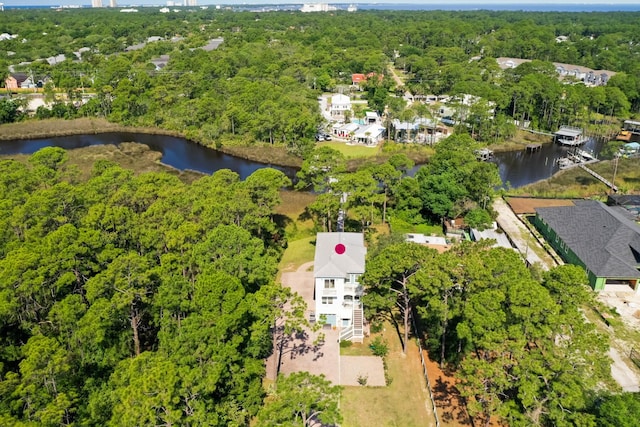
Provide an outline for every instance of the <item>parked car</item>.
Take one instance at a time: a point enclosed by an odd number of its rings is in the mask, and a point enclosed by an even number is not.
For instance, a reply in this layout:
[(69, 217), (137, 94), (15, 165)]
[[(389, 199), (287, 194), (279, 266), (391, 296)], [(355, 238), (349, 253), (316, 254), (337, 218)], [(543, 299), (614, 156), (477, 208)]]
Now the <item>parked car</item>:
[(326, 133), (322, 136), (324, 136), (324, 140), (329, 141), (333, 140), (332, 139), (331, 135), (327, 133)]
[(325, 136), (322, 134), (316, 134), (315, 138), (317, 142), (318, 141), (323, 141), (325, 140)]

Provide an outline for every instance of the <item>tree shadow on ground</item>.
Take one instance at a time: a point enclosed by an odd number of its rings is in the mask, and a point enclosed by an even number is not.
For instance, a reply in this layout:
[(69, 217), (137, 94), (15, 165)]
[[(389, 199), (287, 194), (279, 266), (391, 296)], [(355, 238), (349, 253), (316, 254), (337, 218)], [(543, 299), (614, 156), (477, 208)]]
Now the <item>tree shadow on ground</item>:
[(289, 359), (293, 360), (301, 356), (311, 353), (315, 353), (314, 360), (316, 360), (324, 355), (321, 351), (324, 341), (314, 342), (310, 342), (309, 334), (306, 331), (302, 331), (283, 336), (281, 343), (281, 354), (280, 356), (281, 360), (284, 355), (288, 355)]
[(455, 385), (450, 382), (444, 381), (442, 377), (438, 377), (432, 385), (433, 396), (440, 413), (442, 420), (447, 423), (455, 423), (459, 425), (471, 425), (469, 417), (466, 411), (466, 402), (459, 392)]

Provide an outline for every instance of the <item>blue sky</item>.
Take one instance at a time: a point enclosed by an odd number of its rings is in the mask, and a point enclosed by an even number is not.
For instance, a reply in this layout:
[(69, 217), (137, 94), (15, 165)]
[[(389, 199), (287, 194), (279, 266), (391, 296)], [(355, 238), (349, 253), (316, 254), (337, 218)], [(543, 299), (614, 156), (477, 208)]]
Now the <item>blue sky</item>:
[[(494, 4), (551, 4), (626, 4), (631, 5), (638, 4), (638, 0), (615, 0), (607, 2), (595, 0), (560, 0), (556, 1), (548, 0), (524, 0), (520, 1), (506, 0), (434, 0), (430, 1), (418, 0), (378, 0), (377, 3), (396, 4), (418, 3), (425, 4), (450, 4), (454, 3), (463, 4), (475, 4), (488, 6)], [(0, 0), (0, 2), (8, 6), (39, 5), (90, 5), (92, 0)], [(225, 4), (284, 4), (314, 2), (314, 0), (226, 0), (219, 1), (210, 0), (198, 0), (198, 5)], [(118, 5), (162, 5), (166, 4), (166, 0), (118, 0)], [(316, 0), (317, 2), (336, 3), (372, 3), (377, 2), (374, 0)], [(108, 1), (103, 1), (103, 3), (108, 3)]]

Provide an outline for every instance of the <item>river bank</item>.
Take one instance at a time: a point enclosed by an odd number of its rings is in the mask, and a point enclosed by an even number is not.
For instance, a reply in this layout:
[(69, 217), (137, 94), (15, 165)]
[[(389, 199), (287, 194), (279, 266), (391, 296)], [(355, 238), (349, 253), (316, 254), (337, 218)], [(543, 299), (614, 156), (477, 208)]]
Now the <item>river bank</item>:
[[(115, 132), (138, 133), (152, 135), (162, 135), (183, 138), (203, 146), (240, 158), (260, 163), (287, 167), (300, 168), (303, 159), (288, 152), (285, 148), (271, 145), (255, 144), (248, 147), (237, 141), (203, 141), (190, 139), (183, 133), (155, 127), (142, 127), (126, 126), (108, 121), (100, 118), (79, 118), (70, 120), (57, 119), (37, 120), (30, 120), (7, 124), (0, 126), (0, 140), (20, 140)], [(356, 170), (362, 163), (372, 160), (378, 162), (382, 162), (392, 154), (396, 152), (402, 152), (417, 164), (425, 164), (433, 150), (421, 150), (412, 145), (390, 143), (391, 149), (375, 150), (370, 157), (362, 158), (351, 158), (348, 162), (348, 170)], [(496, 152), (516, 151), (524, 149), (527, 144), (551, 142), (548, 138), (527, 132), (519, 131), (512, 140), (492, 145), (491, 149)]]
[[(163, 135), (188, 139), (183, 133), (155, 127), (140, 127), (126, 126), (110, 122), (105, 119), (97, 118), (80, 118), (69, 120), (58, 119), (32, 120), (0, 125), (0, 141), (33, 139), (79, 135), (119, 132), (134, 133), (153, 135)], [(212, 142), (190, 140), (195, 143), (236, 157), (261, 163), (298, 168), (302, 165), (302, 159), (287, 152), (283, 147), (263, 146), (217, 145)]]
[[(302, 160), (286, 152), (285, 148), (268, 145), (242, 146), (240, 140), (223, 142), (221, 147), (212, 148), (213, 142), (204, 143), (187, 139), (179, 133), (156, 128), (127, 127), (100, 119), (83, 118), (72, 120), (33, 120), (0, 126), (0, 140), (6, 140), (8, 145), (3, 146), (0, 141), (0, 152), (11, 152), (11, 145), (23, 146), (10, 140), (29, 141), (29, 139), (45, 140), (49, 137), (69, 138), (67, 149), (73, 150), (77, 147), (105, 143), (102, 139), (117, 145), (124, 142), (139, 142), (149, 145), (152, 150), (161, 151), (164, 155), (159, 162), (182, 171), (188, 169), (208, 174), (219, 168), (232, 168), (245, 177), (262, 164), (278, 168), (282, 165), (294, 166), (286, 174), (293, 178)], [(556, 169), (555, 158), (564, 155), (561, 147), (557, 147), (546, 136), (519, 131), (510, 141), (489, 146), (496, 152), (496, 158), (503, 180), (509, 183), (506, 187), (519, 188), (518, 193), (530, 192), (547, 196), (569, 194), (573, 197), (603, 196), (603, 188), (579, 171), (551, 175)], [(404, 153), (417, 164), (425, 164), (433, 153), (432, 148), (420, 145), (388, 142), (375, 149), (371, 149), (363, 154), (359, 147), (340, 146), (336, 147), (348, 158), (349, 170), (354, 170), (364, 163), (373, 162), (383, 162), (394, 153)], [(625, 164), (621, 167), (616, 182), (621, 188), (622, 192), (637, 191), (638, 176), (633, 173), (633, 167), (627, 174)], [(541, 144), (542, 149), (532, 153), (526, 152), (525, 147), (531, 143)], [(602, 176), (610, 176), (610, 171), (603, 171)], [(135, 162), (131, 162), (130, 167), (137, 170)], [(549, 177), (540, 181), (536, 176)], [(241, 162), (253, 161), (253, 166)], [(534, 188), (526, 184), (537, 182)]]

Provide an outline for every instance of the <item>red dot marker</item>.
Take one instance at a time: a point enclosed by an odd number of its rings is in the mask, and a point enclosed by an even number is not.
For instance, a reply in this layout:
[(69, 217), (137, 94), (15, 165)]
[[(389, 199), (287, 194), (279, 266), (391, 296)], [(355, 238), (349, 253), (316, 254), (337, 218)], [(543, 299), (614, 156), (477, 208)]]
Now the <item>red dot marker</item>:
[(335, 246), (335, 252), (340, 255), (344, 253), (346, 250), (346, 246), (340, 243)]

